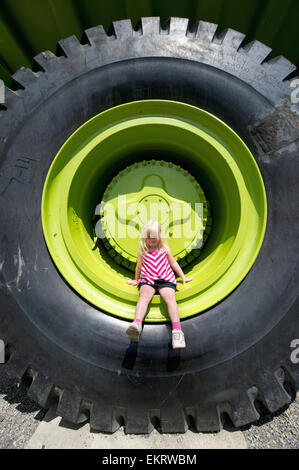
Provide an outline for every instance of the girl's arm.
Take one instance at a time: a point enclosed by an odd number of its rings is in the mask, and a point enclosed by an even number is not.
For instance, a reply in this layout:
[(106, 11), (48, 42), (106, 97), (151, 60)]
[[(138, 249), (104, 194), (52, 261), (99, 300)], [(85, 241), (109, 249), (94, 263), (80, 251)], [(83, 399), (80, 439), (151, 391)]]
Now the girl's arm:
[(137, 282), (140, 276), (140, 272), (142, 263), (142, 253), (140, 249), (138, 252), (138, 256), (135, 272), (135, 279)]
[(178, 275), (182, 280), (184, 285), (186, 281), (187, 282), (191, 281), (194, 278), (186, 278), (180, 266), (174, 258), (169, 247), (167, 247), (166, 251), (168, 260), (170, 265), (172, 268)]
[(143, 255), (141, 251), (141, 249), (139, 249), (138, 253), (138, 257), (135, 272), (135, 280), (130, 280), (132, 279), (125, 281), (129, 284), (136, 285), (138, 284), (138, 280), (140, 276), (141, 267), (142, 263), (142, 259)]

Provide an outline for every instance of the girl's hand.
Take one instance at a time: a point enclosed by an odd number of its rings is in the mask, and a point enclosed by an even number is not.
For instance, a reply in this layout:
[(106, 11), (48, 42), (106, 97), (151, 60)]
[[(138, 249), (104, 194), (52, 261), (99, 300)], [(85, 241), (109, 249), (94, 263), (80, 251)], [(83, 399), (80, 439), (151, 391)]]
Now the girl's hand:
[(186, 281), (187, 282), (188, 282), (194, 279), (193, 277), (189, 278), (183, 277), (182, 280), (184, 286)]
[(128, 280), (126, 281), (128, 284), (137, 285), (138, 283), (138, 281), (136, 280)]

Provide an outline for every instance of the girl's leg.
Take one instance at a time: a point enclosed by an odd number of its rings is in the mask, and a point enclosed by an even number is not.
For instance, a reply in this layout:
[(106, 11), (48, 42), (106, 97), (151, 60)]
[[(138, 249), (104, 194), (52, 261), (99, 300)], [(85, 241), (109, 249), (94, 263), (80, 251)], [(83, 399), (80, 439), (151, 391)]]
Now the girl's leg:
[(136, 307), (134, 322), (130, 324), (126, 331), (129, 340), (138, 343), (142, 328), (142, 322), (146, 313), (149, 303), (155, 292), (155, 288), (149, 285), (142, 285), (140, 289), (140, 295)]
[(172, 324), (172, 345), (173, 349), (181, 349), (186, 347), (185, 339), (184, 334), (181, 329), (178, 307), (176, 301), (175, 295), (175, 291), (170, 287), (164, 287), (159, 287), (159, 292), (161, 296), (167, 305), (168, 311)]
[(170, 318), (173, 326), (173, 329), (181, 329), (180, 322), (179, 312), (178, 307), (176, 302), (175, 293), (174, 289), (170, 287), (165, 287), (161, 286), (163, 287), (159, 287), (159, 292), (161, 296), (165, 302), (167, 306), (169, 315)]
[(155, 293), (155, 288), (149, 285), (145, 284), (141, 286), (140, 291), (140, 295), (136, 306), (135, 315), (134, 321), (138, 321), (142, 323), (143, 320), (145, 316), (148, 306), (149, 303)]

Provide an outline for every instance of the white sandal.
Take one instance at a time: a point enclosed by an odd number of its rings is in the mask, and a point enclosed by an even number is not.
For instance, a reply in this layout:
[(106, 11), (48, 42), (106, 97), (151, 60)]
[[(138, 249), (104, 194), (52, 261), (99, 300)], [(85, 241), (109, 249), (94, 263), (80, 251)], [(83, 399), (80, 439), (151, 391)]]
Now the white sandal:
[(139, 322), (137, 322), (133, 321), (128, 328), (127, 327), (126, 333), (130, 341), (134, 342), (138, 342), (141, 332), (142, 328), (142, 324)]
[(185, 339), (184, 334), (181, 330), (175, 329), (173, 330), (172, 331), (172, 348), (175, 349), (181, 349), (186, 347)]

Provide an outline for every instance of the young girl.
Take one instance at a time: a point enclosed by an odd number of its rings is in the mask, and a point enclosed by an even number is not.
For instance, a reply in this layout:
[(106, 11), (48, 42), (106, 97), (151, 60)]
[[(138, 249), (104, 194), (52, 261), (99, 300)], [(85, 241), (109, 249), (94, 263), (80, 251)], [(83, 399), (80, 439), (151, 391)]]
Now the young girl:
[(178, 308), (175, 297), (175, 292), (177, 289), (177, 284), (173, 269), (181, 278), (184, 284), (194, 279), (185, 277), (182, 270), (172, 255), (170, 249), (164, 240), (160, 224), (156, 221), (150, 220), (143, 226), (142, 230), (135, 275), (135, 280), (127, 280), (128, 284), (136, 285), (140, 291), (140, 295), (136, 308), (135, 317), (133, 322), (128, 328), (126, 332), (129, 339), (138, 343), (142, 328), (142, 323), (150, 301), (155, 293), (159, 293), (167, 305), (168, 311), (172, 324), (172, 345), (173, 349), (182, 348), (186, 347), (184, 336), (181, 327)]

